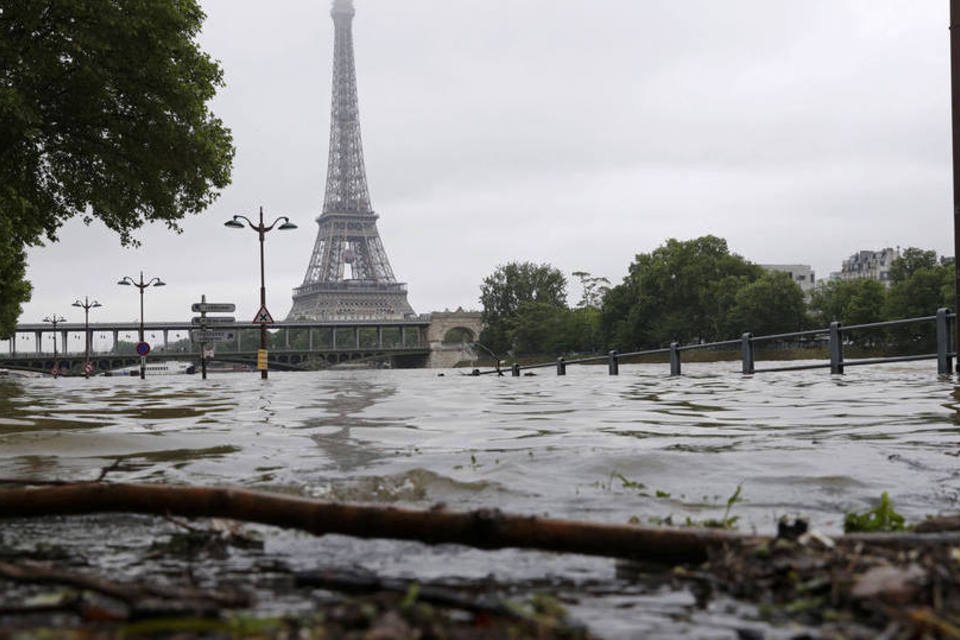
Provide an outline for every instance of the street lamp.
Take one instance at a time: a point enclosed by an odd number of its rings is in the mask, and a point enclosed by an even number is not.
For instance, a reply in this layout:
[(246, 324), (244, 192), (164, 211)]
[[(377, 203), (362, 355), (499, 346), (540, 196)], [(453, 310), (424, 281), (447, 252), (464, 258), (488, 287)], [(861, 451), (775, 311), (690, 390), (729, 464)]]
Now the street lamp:
[(93, 308), (98, 308), (102, 306), (97, 300), (90, 301), (86, 295), (82, 303), (78, 298), (71, 306), (83, 308), (85, 312), (84, 328), (85, 348), (85, 361), (83, 369), (85, 378), (89, 378), (92, 371), (92, 367), (90, 362), (91, 336), (89, 330), (89, 310)]
[(57, 347), (57, 337), (56, 330), (57, 324), (67, 321), (64, 317), (55, 313), (50, 316), (44, 318), (43, 322), (52, 324), (53, 328), (54, 363), (51, 372), (54, 378), (58, 377), (60, 373), (59, 367)]
[[(124, 286), (133, 286), (139, 288), (140, 298), (139, 342), (137, 346), (138, 352), (141, 357), (140, 378), (145, 380), (145, 357), (148, 350), (148, 346), (144, 347), (145, 344), (144, 339), (144, 290), (151, 286), (160, 287), (166, 284), (159, 277), (154, 277), (148, 281), (144, 281), (143, 271), (140, 272), (139, 282), (129, 276), (125, 276), (116, 284)], [(144, 353), (140, 353), (141, 349), (145, 349)]]
[(244, 229), (243, 220), (252, 231), (258, 232), (260, 247), (260, 274), (261, 278), (260, 297), (260, 307), (256, 320), (260, 325), (260, 350), (258, 354), (258, 367), (261, 372), (261, 379), (268, 379), (267, 350), (267, 332), (266, 325), (272, 322), (266, 307), (265, 279), (264, 274), (264, 242), (266, 233), (274, 229), (278, 222), (282, 222), (277, 230), (292, 230), (298, 227), (285, 216), (280, 216), (268, 225), (264, 225), (263, 209), (262, 205), (259, 210), (259, 224), (254, 224), (248, 217), (241, 215), (234, 215), (232, 219), (224, 223), (227, 228)]

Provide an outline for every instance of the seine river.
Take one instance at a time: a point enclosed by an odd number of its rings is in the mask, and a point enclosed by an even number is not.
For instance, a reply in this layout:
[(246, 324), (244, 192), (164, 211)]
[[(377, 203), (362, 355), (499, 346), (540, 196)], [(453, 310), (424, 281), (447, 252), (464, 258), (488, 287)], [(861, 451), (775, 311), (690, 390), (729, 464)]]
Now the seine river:
[[(740, 376), (736, 363), (689, 364), (684, 377), (667, 378), (667, 365), (623, 365), (620, 377), (608, 377), (605, 367), (570, 367), (565, 378), (547, 369), (532, 377), (465, 376), (456, 370), (364, 370), (293, 373), (273, 372), (265, 383), (256, 373), (152, 378), (30, 379), (0, 381), (0, 477), (52, 480), (91, 479), (119, 459), (121, 467), (108, 476), (114, 481), (231, 485), (298, 493), (319, 498), (428, 508), (440, 502), (457, 511), (493, 506), (507, 512), (617, 523), (671, 518), (673, 522), (722, 517), (728, 498), (741, 486), (742, 501), (731, 508), (741, 530), (771, 533), (781, 515), (803, 515), (825, 534), (841, 530), (844, 512), (868, 507), (886, 490), (908, 521), (959, 509), (960, 405), (952, 381), (938, 379), (933, 362), (851, 369), (841, 378), (821, 371)], [(365, 541), (268, 530), (265, 554), (301, 568), (324, 566), (370, 569), (389, 576), (425, 579), (491, 580), (559, 591), (574, 615), (604, 637), (675, 637), (732, 638), (748, 612), (696, 611), (689, 593), (647, 589), (618, 578), (614, 560), (511, 551), (489, 552), (386, 541)], [(113, 564), (105, 537), (149, 535), (149, 520), (118, 516), (2, 525), (0, 535), (41, 536), (89, 549), (105, 545), (93, 564)]]

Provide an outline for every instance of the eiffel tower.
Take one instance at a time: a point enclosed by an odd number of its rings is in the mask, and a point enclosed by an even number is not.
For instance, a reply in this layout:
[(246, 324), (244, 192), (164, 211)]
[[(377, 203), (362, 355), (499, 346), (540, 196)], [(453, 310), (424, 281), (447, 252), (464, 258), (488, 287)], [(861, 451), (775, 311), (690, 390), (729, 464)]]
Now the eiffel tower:
[(396, 281), (377, 229), (377, 217), (371, 205), (362, 151), (352, 32), (352, 23), (355, 13), (352, 0), (333, 0), (331, 15), (335, 26), (331, 127), (326, 188), (322, 214), (316, 220), (319, 226), (318, 235), (302, 285), (294, 289), (293, 304), (287, 320), (321, 320), (401, 319), (415, 314), (407, 300), (406, 284)]

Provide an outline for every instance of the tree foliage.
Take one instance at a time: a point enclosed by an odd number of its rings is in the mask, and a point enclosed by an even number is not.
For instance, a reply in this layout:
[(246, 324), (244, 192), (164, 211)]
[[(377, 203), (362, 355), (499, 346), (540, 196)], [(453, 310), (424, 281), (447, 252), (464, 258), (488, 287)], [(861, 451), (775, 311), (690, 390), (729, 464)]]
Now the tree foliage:
[(495, 353), (504, 353), (513, 347), (513, 332), (518, 329), (518, 323), (531, 314), (542, 314), (544, 309), (566, 310), (566, 279), (560, 271), (550, 265), (527, 262), (512, 262), (499, 267), (482, 282), (480, 301), (483, 307), (482, 318), (485, 328), (479, 340)]
[(883, 313), (885, 297), (885, 290), (883, 284), (876, 280), (861, 278), (849, 280), (832, 280), (822, 285), (812, 294), (810, 306), (818, 325), (824, 326), (835, 320), (847, 325), (871, 323), (881, 321), (884, 317)]
[[(623, 352), (664, 346), (675, 340), (682, 343), (732, 340), (748, 331), (760, 337), (825, 327), (835, 320), (846, 326), (933, 315), (938, 308), (952, 306), (954, 293), (954, 268), (952, 260), (938, 259), (936, 252), (910, 247), (891, 265), (889, 290), (878, 279), (826, 280), (808, 297), (789, 274), (764, 269), (729, 251), (725, 240), (710, 235), (686, 241), (669, 240), (649, 254), (638, 254), (622, 283), (610, 289), (607, 280), (579, 270), (572, 275), (580, 280), (584, 296), (573, 310), (564, 305), (565, 280), (560, 272), (548, 265), (513, 263), (498, 268), (482, 285), (485, 328), (480, 340), (501, 353), (511, 352), (516, 356), (554, 356), (575, 353), (598, 353), (614, 348)], [(934, 326), (929, 321), (892, 329), (845, 330), (844, 338), (870, 348), (892, 347), (906, 353), (930, 353), (934, 343)]]
[(0, 297), (0, 334), (12, 331), (9, 322), (30, 295), (20, 274), (25, 247), (56, 239), (57, 230), (69, 219), (80, 214), (87, 223), (97, 218), (119, 235), (122, 244), (137, 244), (133, 233), (148, 222), (159, 222), (178, 232), (181, 218), (204, 210), (229, 181), (233, 152), (230, 133), (206, 106), (223, 82), (221, 69), (196, 43), (205, 16), (195, 0), (17, 0), (0, 5), (0, 215), (3, 219), (0, 273), (12, 295)]
[(772, 271), (763, 274), (756, 280), (740, 288), (734, 295), (734, 304), (730, 311), (727, 335), (733, 337), (748, 331), (756, 335), (769, 335), (799, 331), (805, 329), (809, 323), (807, 316), (807, 307), (802, 289), (787, 273)]
[(709, 235), (687, 241), (669, 240), (651, 253), (637, 255), (623, 283), (612, 289), (604, 299), (602, 323), (609, 343), (622, 350), (663, 345), (675, 340), (682, 342), (715, 340), (726, 337), (729, 313), (736, 304), (736, 294), (739, 289), (761, 277), (763, 269), (730, 252), (725, 240)]
[(579, 279), (582, 290), (582, 297), (577, 307), (583, 309), (589, 308), (598, 309), (602, 306), (603, 298), (610, 289), (610, 282), (606, 277), (598, 276), (594, 276), (588, 272), (584, 271), (576, 271), (571, 274)]
[(920, 270), (937, 268), (937, 253), (932, 250), (924, 250), (914, 247), (909, 247), (902, 252), (900, 256), (893, 261), (889, 270), (888, 275), (892, 283), (899, 283), (904, 281)]
[[(889, 318), (905, 318), (934, 315), (939, 307), (949, 308), (953, 306), (955, 277), (953, 260), (938, 263), (935, 252), (909, 248), (891, 265), (890, 276), (893, 281), (887, 294), (884, 306), (884, 315)], [(919, 323), (893, 329), (892, 334), (894, 342), (901, 348), (919, 350), (931, 350), (935, 348), (935, 328), (928, 323)]]

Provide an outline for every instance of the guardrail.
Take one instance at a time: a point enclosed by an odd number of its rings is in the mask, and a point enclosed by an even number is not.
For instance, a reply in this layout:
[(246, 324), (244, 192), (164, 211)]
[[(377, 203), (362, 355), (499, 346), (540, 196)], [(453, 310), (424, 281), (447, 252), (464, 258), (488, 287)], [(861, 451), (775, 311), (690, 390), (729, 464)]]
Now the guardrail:
[[(839, 322), (832, 322), (827, 328), (760, 336), (745, 333), (738, 339), (708, 343), (682, 345), (676, 342), (665, 348), (620, 353), (614, 350), (605, 355), (568, 360), (561, 356), (554, 362), (527, 365), (513, 364), (509, 370), (512, 376), (520, 376), (523, 371), (556, 367), (557, 375), (564, 376), (569, 365), (607, 363), (609, 375), (619, 375), (620, 363), (625, 359), (669, 354), (670, 376), (682, 375), (682, 353), (700, 350), (713, 350), (739, 347), (741, 355), (742, 373), (748, 375), (759, 373), (808, 370), (829, 368), (831, 374), (843, 375), (845, 367), (927, 360), (937, 360), (938, 375), (951, 375), (953, 367), (953, 359), (957, 356), (956, 347), (952, 344), (950, 326), (951, 321), (956, 321), (956, 314), (942, 307), (935, 315), (874, 323), (844, 326)], [(849, 332), (903, 326), (928, 322), (935, 322), (937, 353), (848, 360), (844, 359), (844, 333)], [(791, 340), (800, 338), (813, 339), (826, 335), (828, 343), (829, 361), (824, 363), (756, 368), (755, 348), (759, 343)], [(486, 371), (474, 370), (473, 375), (503, 374), (503, 369), (498, 365), (496, 369)]]

